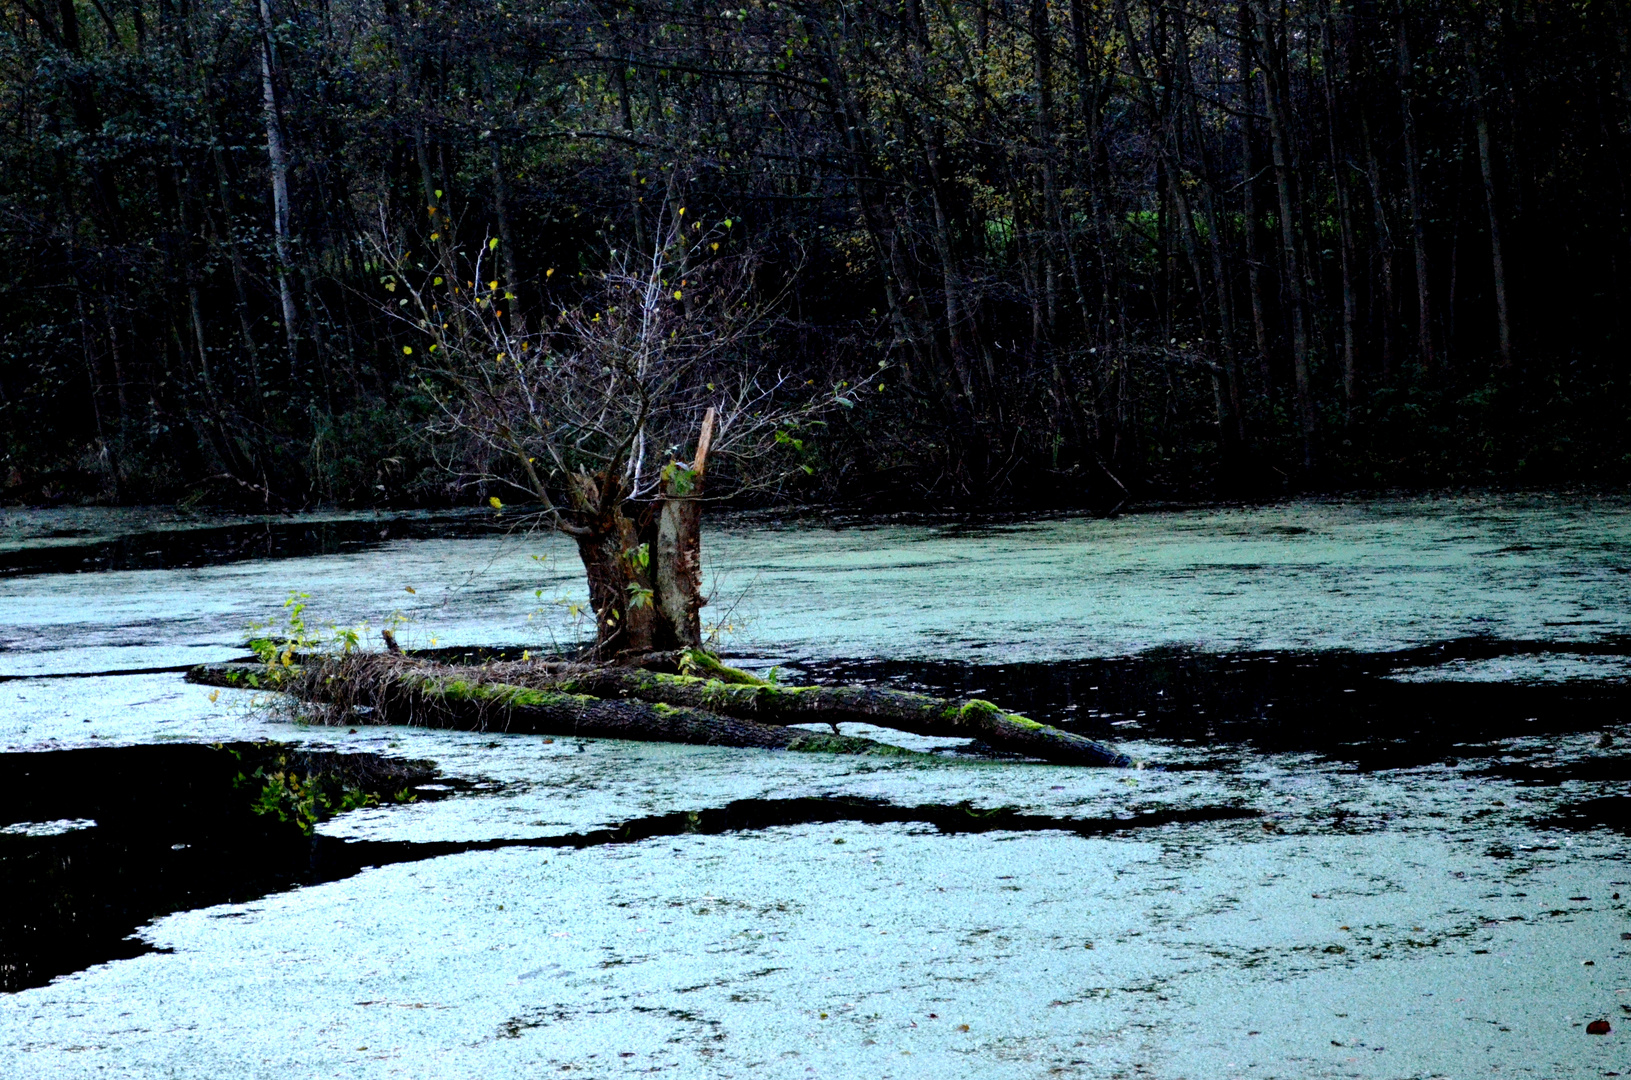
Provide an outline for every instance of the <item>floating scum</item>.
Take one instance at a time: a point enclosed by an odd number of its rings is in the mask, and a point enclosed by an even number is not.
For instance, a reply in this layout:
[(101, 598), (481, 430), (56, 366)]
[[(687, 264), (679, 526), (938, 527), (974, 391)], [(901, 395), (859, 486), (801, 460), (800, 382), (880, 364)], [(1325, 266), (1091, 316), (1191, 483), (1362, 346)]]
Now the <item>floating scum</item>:
[[(928, 736), (973, 739), (994, 749), (1061, 764), (1124, 767), (1137, 765), (1129, 756), (1085, 737), (1011, 713), (981, 699), (957, 700), (866, 686), (781, 686), (731, 667), (699, 648), (645, 655), (623, 664), (587, 664), (531, 660), (455, 666), (393, 652), (314, 655), (255, 663), (205, 664), (190, 669), (188, 680), (206, 685), (279, 691), (316, 706), (316, 720), (333, 724), (396, 724), (559, 736), (581, 736), (798, 751), (906, 756), (914, 752), (891, 744), (839, 734), (839, 723), (857, 722)], [(813, 722), (831, 724), (831, 734), (794, 726)]]

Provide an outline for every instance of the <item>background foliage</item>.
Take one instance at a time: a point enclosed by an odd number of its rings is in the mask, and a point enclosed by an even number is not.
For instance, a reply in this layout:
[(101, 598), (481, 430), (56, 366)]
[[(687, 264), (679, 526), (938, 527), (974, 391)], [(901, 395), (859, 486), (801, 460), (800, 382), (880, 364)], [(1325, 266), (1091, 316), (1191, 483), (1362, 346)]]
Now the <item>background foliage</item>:
[(647, 245), (665, 212), (720, 230), (777, 310), (777, 365), (855, 396), (810, 442), (806, 496), (857, 500), (1114, 504), (1133, 495), (1233, 494), (1313, 486), (1620, 480), (1627, 474), (1625, 322), (1631, 309), (1631, 16), (1618, 0), (1243, 0), (792, 0), (421, 0), (0, 0), (0, 440), (8, 497), (202, 498), (289, 507), (325, 502), (464, 502), (420, 429), (431, 412), (375, 256), (382, 236), (409, 250), (492, 250), (512, 318), (538, 328), (589, 296), (615, 248)]

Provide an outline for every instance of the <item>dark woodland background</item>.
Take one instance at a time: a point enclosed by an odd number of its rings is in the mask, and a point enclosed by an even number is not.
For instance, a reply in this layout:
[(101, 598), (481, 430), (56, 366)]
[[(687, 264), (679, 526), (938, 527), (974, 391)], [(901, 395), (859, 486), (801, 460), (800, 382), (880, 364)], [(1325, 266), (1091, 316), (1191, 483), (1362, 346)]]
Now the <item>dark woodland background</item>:
[(874, 505), (1113, 506), (1124, 498), (1247, 497), (1284, 491), (1487, 484), (1619, 483), (1631, 475), (1626, 344), (1631, 297), (1631, 12), (1620, 0), (1052, 0), (751, 1), (485, 0), (0, 0), (0, 499), (195, 500), (288, 509), (325, 503), (440, 505), (479, 499), (439, 465), (426, 396), (376, 256), (383, 239), (418, 250), (488, 252), (516, 319), (540, 326), (591, 290), (612, 249), (647, 246), (682, 205), (745, 261), (776, 323), (771, 362), (806, 385), (848, 383), (846, 403), (801, 442), (812, 468), (770, 495)]

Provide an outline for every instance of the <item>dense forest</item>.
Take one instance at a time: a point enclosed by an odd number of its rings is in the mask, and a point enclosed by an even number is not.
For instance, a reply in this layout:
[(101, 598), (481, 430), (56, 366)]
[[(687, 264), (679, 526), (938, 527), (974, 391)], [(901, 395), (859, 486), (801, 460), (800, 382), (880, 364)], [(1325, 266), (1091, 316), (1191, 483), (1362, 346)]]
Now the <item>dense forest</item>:
[(461, 467), (407, 302), (403, 265), (441, 270), (522, 337), (575, 323), (622, 253), (658, 251), (691, 228), (704, 240), (664, 263), (676, 303), (710, 258), (737, 267), (761, 327), (731, 340), (776, 371), (783, 397), (814, 386), (835, 408), (774, 404), (803, 428), (777, 438), (800, 467), (760, 491), (868, 504), (1117, 504), (1125, 499), (1447, 484), (1616, 482), (1631, 472), (1626, 334), (1631, 298), (1631, 10), (1616, 0), (718, 0), (0, 0), (0, 452), (0, 498), (192, 499), (291, 509), (321, 503), (469, 503), (488, 495)]

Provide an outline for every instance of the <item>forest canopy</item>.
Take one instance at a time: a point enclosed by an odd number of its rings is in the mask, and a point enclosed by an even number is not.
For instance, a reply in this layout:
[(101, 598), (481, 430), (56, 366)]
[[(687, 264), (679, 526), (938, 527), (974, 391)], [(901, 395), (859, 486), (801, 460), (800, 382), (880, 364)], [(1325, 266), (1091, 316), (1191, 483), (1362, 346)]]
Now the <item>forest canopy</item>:
[(1628, 475), (1626, 325), (1631, 306), (1631, 14), (1619, 0), (1240, 0), (990, 0), (619, 2), (612, 0), (0, 0), (0, 472), (7, 498), (197, 499), (289, 508), (325, 503), (484, 502), (495, 478), (460, 467), (442, 432), (424, 335), (392, 310), (406, 300), (382, 251), (482, 272), (493, 317), (531, 341), (594, 311), (620, 252), (651, 250), (676, 221), (710, 238), (699, 259), (729, 260), (757, 315), (751, 364), (839, 403), (782, 445), (795, 462), (755, 491), (854, 501), (1116, 505), (1124, 499), (1403, 485), (1617, 481)]

